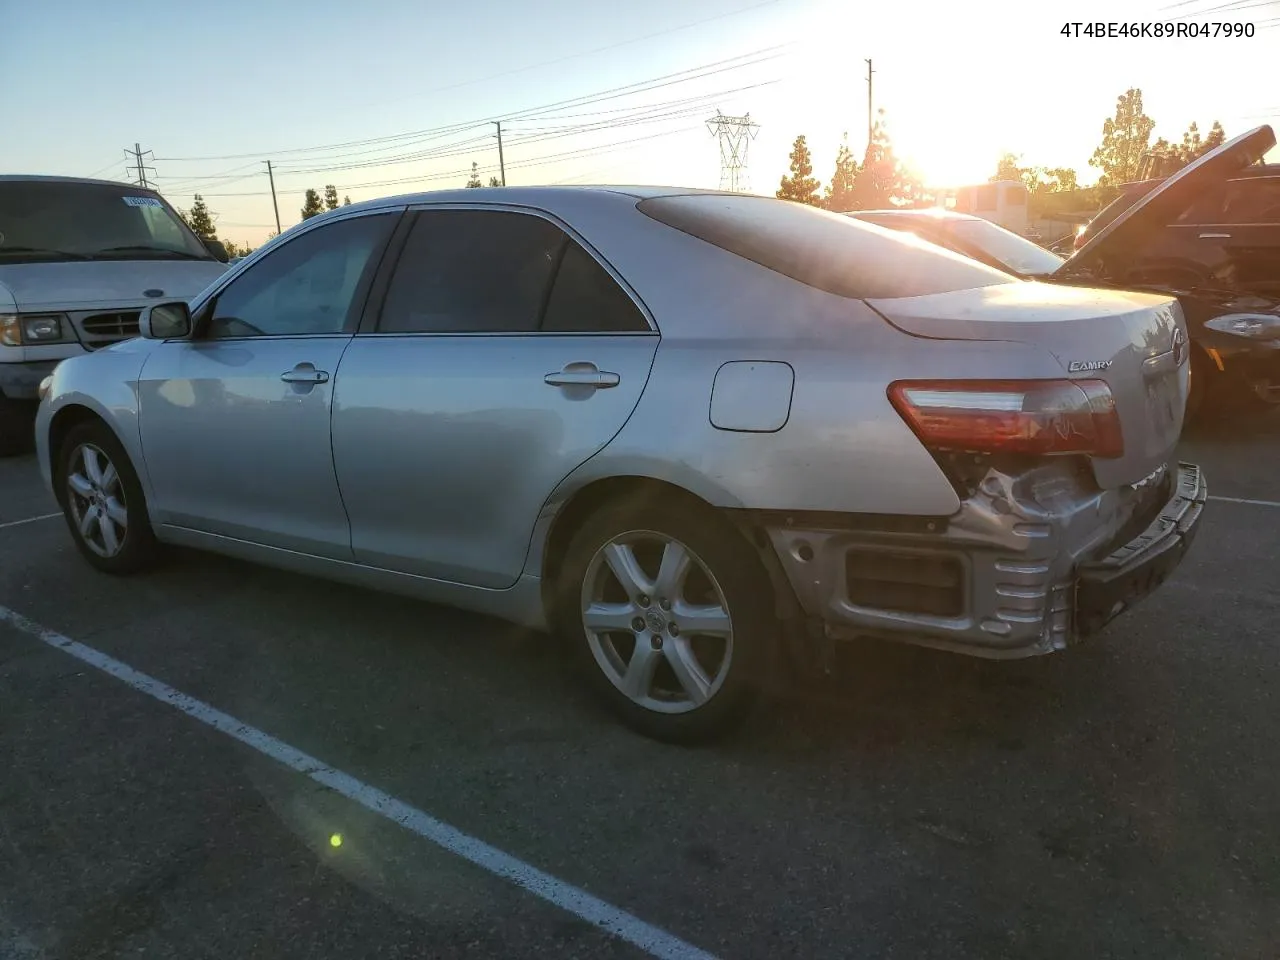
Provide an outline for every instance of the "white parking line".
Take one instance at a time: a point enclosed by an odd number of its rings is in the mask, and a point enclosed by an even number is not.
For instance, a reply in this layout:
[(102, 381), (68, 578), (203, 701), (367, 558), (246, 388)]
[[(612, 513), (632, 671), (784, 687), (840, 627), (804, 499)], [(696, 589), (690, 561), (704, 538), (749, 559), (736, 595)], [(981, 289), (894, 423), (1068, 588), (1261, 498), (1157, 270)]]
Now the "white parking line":
[(13, 527), (62, 516), (63, 514), (59, 512), (14, 521), (0, 522), (0, 529)]
[(1222, 496), (1211, 495), (1206, 499), (1213, 501), (1226, 502), (1240, 504), (1280, 508), (1280, 501), (1226, 497)]
[(663, 960), (715, 960), (714, 956), (584, 891), (542, 871), (275, 738), (120, 661), (47, 628), (1, 605), (0, 620), (44, 643), (62, 651), (152, 697), (233, 738), (398, 825), (554, 905)]

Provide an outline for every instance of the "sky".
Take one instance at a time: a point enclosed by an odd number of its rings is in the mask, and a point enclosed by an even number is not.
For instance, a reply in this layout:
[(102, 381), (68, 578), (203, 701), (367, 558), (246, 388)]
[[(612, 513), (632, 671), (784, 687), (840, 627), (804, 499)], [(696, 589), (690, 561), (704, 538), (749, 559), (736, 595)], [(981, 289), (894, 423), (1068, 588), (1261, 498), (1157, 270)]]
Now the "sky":
[[(843, 136), (860, 159), (867, 140), (867, 59), (872, 59), (872, 95), (899, 156), (935, 188), (986, 181), (1004, 151), (1020, 155), (1023, 165), (1074, 167), (1083, 185), (1097, 178), (1088, 161), (1121, 92), (1139, 86), (1157, 135), (1176, 140), (1193, 120), (1205, 131), (1218, 119), (1231, 137), (1264, 122), (1280, 128), (1280, 90), (1273, 81), (1280, 48), (1280, 2), (1253, 0), (1121, 0), (1065, 6), (1010, 0), (856, 2), (835, 0), (650, 0), (619, 4), (557, 0), (362, 0), (224, 0), (214, 8), (168, 0), (125, 0), (117, 4), (71, 0), (0, 0), (0, 24), (6, 79), (0, 90), (0, 171), (130, 179), (125, 152), (140, 143), (150, 179), (180, 209), (202, 194), (223, 238), (257, 245), (276, 227), (265, 161), (272, 160), (281, 226), (297, 223), (305, 189), (334, 184), (350, 200), (463, 186), (474, 162), (484, 182), (500, 172), (495, 121), (501, 119), (507, 184), (618, 183), (719, 187), (720, 145), (705, 123), (718, 112), (755, 122), (747, 150), (746, 186), (758, 194), (776, 191), (796, 135), (806, 135), (817, 175), (826, 183)], [(1060, 34), (1069, 21), (1252, 23), (1254, 37), (1092, 39)]]

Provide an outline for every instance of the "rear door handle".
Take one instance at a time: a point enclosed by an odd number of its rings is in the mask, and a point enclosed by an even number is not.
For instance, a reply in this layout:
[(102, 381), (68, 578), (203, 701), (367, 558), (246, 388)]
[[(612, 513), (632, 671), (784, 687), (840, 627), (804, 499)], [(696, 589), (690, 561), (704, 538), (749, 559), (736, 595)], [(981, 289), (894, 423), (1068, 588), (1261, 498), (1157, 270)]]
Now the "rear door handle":
[(281, 374), (280, 379), (286, 383), (297, 384), (318, 384), (327, 382), (329, 378), (329, 372), (315, 369), (311, 363), (300, 363), (294, 369)]
[(564, 386), (588, 386), (602, 389), (614, 387), (620, 383), (620, 376), (616, 373), (600, 370), (592, 363), (569, 363), (559, 372), (546, 374), (543, 380), (546, 384), (559, 387)]
[(1232, 234), (1225, 233), (1203, 233), (1199, 234), (1199, 239), (1230, 239)]

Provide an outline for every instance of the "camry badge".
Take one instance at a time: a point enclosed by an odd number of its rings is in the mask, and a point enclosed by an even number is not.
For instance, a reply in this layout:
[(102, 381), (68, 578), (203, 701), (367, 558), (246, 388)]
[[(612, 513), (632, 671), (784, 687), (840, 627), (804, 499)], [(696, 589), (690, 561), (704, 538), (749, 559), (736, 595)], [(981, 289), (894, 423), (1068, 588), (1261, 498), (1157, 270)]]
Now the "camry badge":
[(1112, 364), (1113, 360), (1100, 360), (1082, 361), (1074, 360), (1069, 362), (1068, 367), (1068, 372), (1098, 371), (1108, 369)]

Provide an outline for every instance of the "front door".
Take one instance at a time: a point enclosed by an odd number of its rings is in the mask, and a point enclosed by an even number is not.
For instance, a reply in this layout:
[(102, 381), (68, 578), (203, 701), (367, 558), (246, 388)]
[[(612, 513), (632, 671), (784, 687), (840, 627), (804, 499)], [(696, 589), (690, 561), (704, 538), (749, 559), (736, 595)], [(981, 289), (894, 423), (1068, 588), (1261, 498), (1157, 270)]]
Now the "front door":
[(140, 386), (140, 431), (157, 517), (163, 523), (332, 558), (351, 559), (349, 527), (334, 473), (330, 441), (330, 419), (334, 378), (356, 322), (380, 252), (398, 213), (382, 213), (338, 220), (313, 229), (283, 244), (233, 279), (197, 312), (193, 339), (160, 343), (144, 365)]
[(593, 255), (551, 221), (535, 214), (481, 209), (451, 209), (419, 212), (388, 288), (376, 331), (356, 336), (343, 358), (336, 389), (333, 441), (339, 485), (351, 519), (356, 559), (375, 566), (494, 589), (512, 585), (520, 575), (538, 514), (557, 483), (611, 440), (632, 413), (647, 380), (658, 338), (636, 302)]

